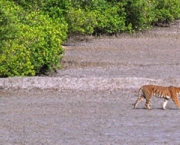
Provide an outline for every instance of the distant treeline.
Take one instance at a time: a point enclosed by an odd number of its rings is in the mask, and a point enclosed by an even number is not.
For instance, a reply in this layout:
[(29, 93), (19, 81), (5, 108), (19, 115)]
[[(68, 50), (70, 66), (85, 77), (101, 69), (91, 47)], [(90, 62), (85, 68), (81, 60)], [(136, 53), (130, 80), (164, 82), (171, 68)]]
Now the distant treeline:
[(128, 33), (132, 33), (135, 31), (148, 30), (154, 25), (161, 23), (167, 25), (176, 19), (180, 18), (180, 0), (5, 0), (0, 0), (0, 77), (15, 76), (32, 76), (50, 70), (56, 70), (59, 66), (59, 61), (63, 55), (63, 51), (61, 44), (66, 40), (68, 36), (79, 35), (86, 35), (115, 34), (124, 32)]

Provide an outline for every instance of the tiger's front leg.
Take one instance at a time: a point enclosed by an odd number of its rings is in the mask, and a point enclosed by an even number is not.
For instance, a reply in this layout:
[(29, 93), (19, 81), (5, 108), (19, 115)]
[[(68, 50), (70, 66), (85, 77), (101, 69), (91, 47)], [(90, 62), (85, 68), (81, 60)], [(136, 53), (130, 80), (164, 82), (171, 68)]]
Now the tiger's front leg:
[(166, 110), (166, 106), (168, 102), (168, 99), (165, 98), (163, 104), (163, 110)]

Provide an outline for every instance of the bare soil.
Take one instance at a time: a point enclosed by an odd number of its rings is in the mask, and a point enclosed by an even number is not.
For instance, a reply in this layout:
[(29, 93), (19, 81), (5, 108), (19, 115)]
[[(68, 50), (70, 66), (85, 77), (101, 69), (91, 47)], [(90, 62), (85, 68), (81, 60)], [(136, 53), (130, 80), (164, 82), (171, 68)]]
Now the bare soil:
[[(155, 28), (148, 32), (138, 33), (131, 36), (126, 34), (118, 36), (96, 38), (92, 38), (87, 42), (68, 41), (65, 47), (65, 56), (62, 62), (65, 70), (58, 70), (58, 74), (52, 74), (52, 77), (15, 78), (1, 79), (0, 82), (1, 91), (0, 106), (0, 143), (6, 145), (41, 145), (76, 145), (74, 144), (83, 145), (118, 145), (122, 144), (129, 145), (161, 144), (175, 145), (180, 143), (179, 139), (180, 133), (178, 128), (180, 112), (172, 101), (167, 103), (168, 110), (162, 110), (163, 99), (153, 98), (151, 103), (152, 111), (148, 111), (144, 106), (144, 102), (138, 105), (137, 109), (133, 109), (133, 104), (137, 98), (137, 92), (139, 87), (144, 84), (148, 84), (152, 83), (162, 85), (171, 85), (180, 86), (180, 26), (178, 21), (169, 28)], [(35, 87), (27, 89), (30, 85)]]

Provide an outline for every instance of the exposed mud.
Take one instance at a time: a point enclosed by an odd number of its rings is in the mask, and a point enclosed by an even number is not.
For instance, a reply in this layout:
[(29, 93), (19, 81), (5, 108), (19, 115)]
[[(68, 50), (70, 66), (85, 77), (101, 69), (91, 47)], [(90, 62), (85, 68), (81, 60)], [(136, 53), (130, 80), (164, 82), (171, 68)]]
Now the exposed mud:
[(14, 145), (27, 144), (31, 145), (34, 144), (43, 144), (48, 145), (52, 144), (57, 145), (61, 144), (66, 145), (83, 144), (90, 145), (95, 144), (106, 145), (113, 144), (111, 145), (128, 144), (138, 144), (142, 145), (147, 144), (179, 144), (179, 135), (180, 135), (178, 127), (179, 121), (178, 117), (180, 113), (172, 101), (167, 105), (169, 109), (165, 111), (161, 109), (163, 99), (153, 99), (151, 107), (155, 110), (149, 111), (144, 108), (144, 104), (139, 104), (138, 109), (132, 109), (132, 104), (135, 102), (136, 90), (131, 90), (115, 89), (117, 90), (91, 91), (66, 90), (62, 91), (43, 91), (37, 90), (25, 92), (17, 91), (13, 93), (4, 95), (1, 97), (0, 112), (1, 119), (0, 126), (1, 130), (0, 131), (1, 134), (0, 139), (1, 144), (10, 144)]
[(65, 56), (63, 60), (64, 70), (59, 70), (57, 74), (54, 74), (50, 77), (9, 78), (0, 78), (0, 85), (1, 90), (0, 107), (0, 144), (11, 145), (40, 145), (38, 144), (47, 145), (72, 145), (76, 144), (89, 145), (112, 145), (127, 144), (132, 145), (136, 144), (141, 145), (168, 144), (177, 145), (180, 143), (179, 139), (180, 133), (178, 128), (180, 111), (172, 101), (169, 101), (167, 105), (168, 110), (162, 110), (162, 106), (163, 100), (159, 98), (153, 98), (151, 103), (152, 111), (144, 109), (144, 102), (138, 105), (137, 109), (133, 109), (133, 104), (137, 98), (137, 92), (139, 87), (144, 84), (173, 85), (180, 86), (180, 30), (178, 21), (177, 24), (170, 27), (172, 28), (157, 28), (147, 32), (136, 34), (132, 36), (124, 35), (109, 38), (93, 39), (89, 42), (76, 43), (71, 41), (66, 47)]

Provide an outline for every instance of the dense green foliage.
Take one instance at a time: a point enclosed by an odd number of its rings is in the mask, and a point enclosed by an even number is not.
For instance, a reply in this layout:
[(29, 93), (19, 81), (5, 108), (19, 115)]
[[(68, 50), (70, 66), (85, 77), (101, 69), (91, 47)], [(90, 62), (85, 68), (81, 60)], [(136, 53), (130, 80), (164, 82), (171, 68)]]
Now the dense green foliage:
[(159, 1), (155, 3), (155, 16), (156, 22), (164, 22), (168, 23), (176, 19), (179, 19), (180, 17), (180, 1), (178, 0), (159, 0)]
[(0, 24), (1, 24), (0, 31), (1, 35), (0, 36), (0, 76), (20, 76), (35, 75), (41, 73), (46, 70), (57, 69), (59, 61), (63, 54), (63, 50), (60, 44), (66, 39), (67, 31), (67, 25), (65, 21), (61, 21), (58, 19), (52, 19), (47, 15), (37, 11), (27, 12), (21, 7), (13, 3), (8, 1), (4, 2), (0, 1), (0, 19), (1, 17)]
[(66, 40), (68, 36), (81, 35), (85, 35), (114, 34), (123, 32), (132, 33), (135, 31), (147, 30), (158, 23), (165, 23), (169, 24), (172, 21), (180, 18), (180, 0), (35, 0), (0, 0), (0, 75), (1, 77), (14, 76), (30, 76), (38, 74), (48, 70), (56, 70), (59, 66), (59, 61), (63, 55), (63, 51), (61, 44)]

